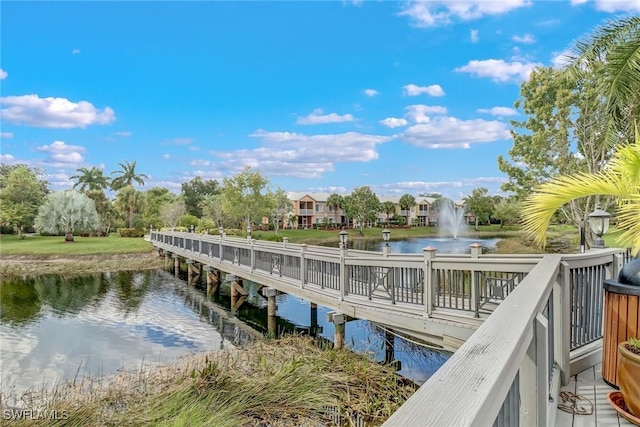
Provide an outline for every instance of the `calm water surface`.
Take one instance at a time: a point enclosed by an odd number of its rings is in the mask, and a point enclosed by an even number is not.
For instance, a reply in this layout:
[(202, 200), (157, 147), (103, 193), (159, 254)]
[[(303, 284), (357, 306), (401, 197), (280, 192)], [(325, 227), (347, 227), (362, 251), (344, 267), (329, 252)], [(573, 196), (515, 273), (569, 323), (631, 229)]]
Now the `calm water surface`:
[[(31, 388), (51, 387), (56, 381), (70, 379), (78, 375), (112, 374), (122, 369), (136, 369), (155, 362), (173, 360), (183, 355), (244, 345), (267, 330), (266, 300), (259, 296), (257, 284), (245, 280), (245, 287), (249, 292), (248, 299), (237, 312), (230, 312), (229, 286), (222, 286), (220, 293), (207, 297), (203, 282), (190, 287), (181, 279), (162, 271), (108, 273), (71, 278), (55, 276), (0, 281), (0, 359), (1, 389), (18, 392)], [(317, 317), (312, 318), (309, 303), (290, 295), (277, 296), (278, 311), (277, 325), (279, 332), (303, 331), (333, 340), (333, 325), (325, 320), (328, 309), (318, 306)], [(448, 358), (450, 354), (422, 348), (402, 339), (395, 339), (395, 358), (402, 362), (401, 374), (419, 383), (426, 381)], [(385, 356), (384, 333), (367, 321), (360, 320), (347, 323), (346, 344), (354, 350), (370, 354), (379, 361)]]

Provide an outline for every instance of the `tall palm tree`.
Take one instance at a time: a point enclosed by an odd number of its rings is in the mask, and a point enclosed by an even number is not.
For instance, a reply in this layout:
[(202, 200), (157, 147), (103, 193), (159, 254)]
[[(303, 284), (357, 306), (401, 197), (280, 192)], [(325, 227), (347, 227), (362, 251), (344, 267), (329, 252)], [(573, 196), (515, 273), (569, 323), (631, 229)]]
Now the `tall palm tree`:
[(398, 203), (401, 209), (401, 210), (406, 211), (407, 215), (406, 216), (406, 225), (410, 225), (409, 221), (410, 215), (410, 209), (412, 209), (415, 205), (416, 204), (415, 197), (409, 194), (405, 194), (400, 197), (399, 202), (400, 203)]
[(335, 217), (335, 222), (337, 225), (338, 221), (338, 210), (341, 206), (343, 203), (343, 197), (340, 195), (336, 193), (331, 193), (327, 199), (327, 205), (331, 208), (329, 209), (333, 209)]
[(70, 176), (70, 180), (76, 180), (73, 188), (77, 187), (82, 192), (97, 190), (104, 190), (108, 188), (110, 184), (110, 180), (109, 177), (105, 176), (102, 170), (95, 167), (90, 169), (83, 167), (76, 170), (77, 175)]
[(386, 215), (386, 222), (388, 226), (389, 222), (389, 221), (391, 214), (395, 213), (396, 208), (394, 203), (390, 201), (386, 201), (381, 204), (381, 208), (382, 210)]
[[(575, 43), (572, 54), (568, 56), (568, 75), (574, 78), (578, 78), (585, 73), (595, 73), (597, 77), (597, 88), (607, 103), (608, 115), (606, 126), (606, 139), (612, 147), (621, 139), (632, 137), (632, 123), (640, 118), (640, 95), (638, 77), (640, 73), (640, 15), (631, 15), (626, 17), (608, 21), (603, 25), (597, 28), (590, 36)], [(605, 67), (598, 66), (604, 61)]]
[(624, 231), (617, 240), (619, 245), (631, 247), (634, 255), (640, 254), (640, 134), (636, 126), (635, 135), (635, 144), (624, 146), (618, 149), (613, 158), (602, 172), (596, 173), (583, 173), (557, 177), (552, 181), (543, 184), (523, 202), (523, 228), (536, 242), (542, 246), (546, 243), (546, 231), (554, 212), (567, 202), (582, 197), (598, 195), (610, 195), (615, 197), (617, 201), (617, 210), (616, 215), (618, 222), (617, 226)]
[(137, 174), (135, 170), (136, 165), (136, 161), (130, 162), (125, 160), (125, 163), (118, 163), (121, 169), (112, 172), (112, 174), (117, 174), (118, 176), (112, 179), (111, 186), (113, 190), (117, 191), (126, 186), (131, 186), (135, 182), (141, 185), (144, 185), (144, 179), (150, 178), (144, 174)]

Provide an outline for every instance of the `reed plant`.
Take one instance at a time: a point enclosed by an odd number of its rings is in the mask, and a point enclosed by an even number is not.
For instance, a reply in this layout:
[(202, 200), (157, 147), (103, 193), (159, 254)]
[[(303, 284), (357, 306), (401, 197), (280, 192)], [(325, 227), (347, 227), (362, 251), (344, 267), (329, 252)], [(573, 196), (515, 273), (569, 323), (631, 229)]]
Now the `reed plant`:
[(174, 363), (142, 368), (137, 371), (122, 372), (110, 378), (86, 378), (59, 385), (51, 392), (30, 393), (14, 396), (2, 395), (2, 408), (28, 408), (47, 414), (66, 414), (66, 419), (52, 420), (36, 420), (26, 419), (15, 421), (15, 426), (209, 426), (236, 427), (252, 425), (293, 426), (352, 425), (364, 422), (368, 425), (381, 425), (415, 390), (415, 386), (400, 380), (391, 368), (377, 363), (364, 356), (345, 350), (338, 350), (316, 344), (311, 338), (296, 335), (273, 340), (259, 341), (244, 349), (233, 349), (181, 358)]

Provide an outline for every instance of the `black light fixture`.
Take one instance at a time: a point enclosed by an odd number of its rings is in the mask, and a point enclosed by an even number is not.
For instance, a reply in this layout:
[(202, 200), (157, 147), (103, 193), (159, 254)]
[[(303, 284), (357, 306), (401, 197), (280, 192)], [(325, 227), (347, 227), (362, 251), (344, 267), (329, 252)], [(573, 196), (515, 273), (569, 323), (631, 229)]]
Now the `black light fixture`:
[(340, 246), (342, 248), (346, 248), (347, 246), (347, 239), (348, 235), (347, 231), (343, 230), (339, 232)]
[(603, 240), (602, 236), (608, 231), (610, 220), (611, 214), (601, 209), (601, 205), (596, 204), (595, 210), (587, 216), (590, 218), (588, 219), (590, 228), (596, 236), (594, 243), (594, 248), (605, 248), (604, 238)]
[(383, 239), (385, 243), (386, 248), (387, 247), (389, 246), (390, 234), (390, 230), (386, 228), (382, 231), (383, 237)]

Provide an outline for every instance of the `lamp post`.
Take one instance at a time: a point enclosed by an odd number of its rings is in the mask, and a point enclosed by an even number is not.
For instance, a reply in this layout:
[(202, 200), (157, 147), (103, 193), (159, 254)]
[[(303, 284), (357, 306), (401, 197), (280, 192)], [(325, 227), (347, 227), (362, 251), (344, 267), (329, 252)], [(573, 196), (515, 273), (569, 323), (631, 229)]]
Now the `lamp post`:
[(196, 226), (192, 224), (190, 227), (190, 232), (193, 233), (194, 233), (195, 227)]
[(388, 256), (390, 249), (389, 243), (390, 235), (390, 230), (386, 228), (382, 231), (384, 243), (383, 253), (385, 257)]
[(343, 230), (339, 233), (340, 244), (340, 248), (344, 251), (346, 251), (347, 247), (347, 239), (348, 235), (347, 231)]
[(219, 235), (221, 239), (224, 233), (224, 227), (222, 226), (221, 225), (218, 229)]
[(601, 205), (596, 204), (595, 210), (587, 216), (590, 218), (588, 219), (590, 228), (596, 236), (594, 243), (594, 248), (605, 248), (604, 239), (601, 237), (608, 231), (611, 214), (601, 209)]
[(251, 240), (251, 235), (252, 229), (251, 225), (248, 225), (247, 228), (247, 239), (250, 240)]

